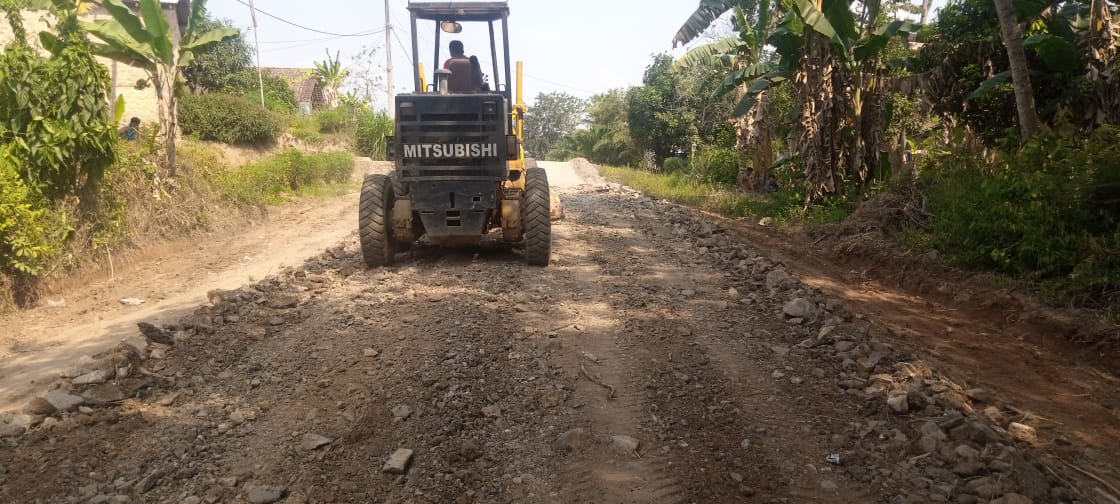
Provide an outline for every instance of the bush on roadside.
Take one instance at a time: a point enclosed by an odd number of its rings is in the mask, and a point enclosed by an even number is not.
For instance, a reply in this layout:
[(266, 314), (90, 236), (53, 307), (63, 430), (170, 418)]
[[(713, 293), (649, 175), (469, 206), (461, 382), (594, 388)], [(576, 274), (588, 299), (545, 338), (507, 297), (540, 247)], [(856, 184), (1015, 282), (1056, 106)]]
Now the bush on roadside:
[(298, 102), (288, 82), (281, 78), (265, 75), (259, 80), (256, 69), (245, 69), (232, 76), (223, 91), (228, 94), (237, 95), (260, 105), (261, 99), (260, 89), (262, 82), (264, 89), (264, 104), (267, 109), (278, 113), (293, 114), (298, 111)]
[(951, 261), (966, 266), (991, 268), (1040, 280), (1064, 279), (1072, 290), (1084, 293), (1102, 293), (1120, 283), (1120, 127), (1102, 127), (1084, 140), (1048, 135), (1031, 141), (1016, 153), (1002, 155), (995, 164), (988, 164), (978, 154), (956, 153), (937, 160), (923, 174), (932, 220), (932, 244)]
[(48, 264), (53, 255), (62, 249), (70, 229), (64, 217), (45, 205), (44, 201), (38, 201), (10, 163), (0, 156), (0, 271), (13, 274), (36, 275)]
[(668, 157), (663, 161), (662, 168), (663, 173), (683, 173), (687, 168), (687, 163), (682, 158), (674, 157)]
[(256, 205), (272, 204), (280, 202), (284, 194), (320, 184), (346, 182), (349, 178), (353, 167), (354, 159), (351, 154), (339, 151), (318, 153), (304, 153), (294, 149), (287, 149), (269, 158), (234, 169), (220, 170), (211, 174), (215, 186), (225, 199), (241, 204)]
[(284, 128), (282, 117), (260, 106), (260, 104), (238, 96), (216, 93), (197, 95), (186, 95), (179, 100), (179, 111), (180, 125), (184, 133), (205, 140), (216, 141), (229, 144), (266, 144), (274, 141)]
[(394, 134), (394, 122), (384, 113), (361, 110), (357, 112), (356, 131), (356, 150), (358, 155), (369, 157), (374, 160), (386, 160), (386, 144), (385, 137)]
[(346, 108), (341, 106), (331, 109), (325, 109), (317, 111), (314, 116), (319, 126), (319, 133), (336, 133), (341, 131), (347, 127), (351, 122), (352, 113)]
[(735, 152), (729, 149), (711, 146), (706, 146), (699, 149), (690, 161), (691, 176), (702, 182), (726, 186), (735, 186), (738, 169), (738, 158)]

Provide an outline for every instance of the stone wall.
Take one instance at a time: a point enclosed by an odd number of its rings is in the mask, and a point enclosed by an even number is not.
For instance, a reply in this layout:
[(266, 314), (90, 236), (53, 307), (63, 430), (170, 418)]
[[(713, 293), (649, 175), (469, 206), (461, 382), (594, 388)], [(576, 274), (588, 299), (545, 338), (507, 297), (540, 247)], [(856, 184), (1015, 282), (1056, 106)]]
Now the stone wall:
[[(158, 124), (158, 105), (154, 89), (150, 85), (142, 90), (136, 88), (137, 81), (147, 79), (147, 73), (142, 69), (123, 64), (104, 58), (97, 57), (98, 61), (105, 65), (114, 83), (114, 92), (111, 99), (114, 103), (117, 95), (124, 96), (126, 107), (123, 121), (126, 125), (130, 117), (140, 117), (142, 124)], [(28, 42), (35, 47), (42, 50), (38, 35), (42, 31), (53, 31), (54, 18), (49, 12), (24, 10), (23, 15), (23, 24), (27, 34)], [(178, 17), (173, 4), (165, 4), (164, 11), (174, 32), (174, 39), (178, 41)], [(14, 36), (9, 24), (5, 18), (0, 23), (0, 45), (6, 45), (14, 40)], [(99, 7), (90, 11), (83, 19), (94, 20), (107, 17), (106, 11)]]

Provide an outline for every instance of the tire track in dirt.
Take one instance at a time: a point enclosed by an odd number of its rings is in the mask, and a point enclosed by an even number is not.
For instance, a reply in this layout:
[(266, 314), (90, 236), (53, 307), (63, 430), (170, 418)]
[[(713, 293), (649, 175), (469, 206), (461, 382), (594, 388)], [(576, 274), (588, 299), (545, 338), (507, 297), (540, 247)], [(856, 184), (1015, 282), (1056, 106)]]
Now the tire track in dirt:
[[(565, 271), (564, 278), (551, 285), (550, 291), (565, 293), (571, 298), (565, 303), (572, 313), (562, 319), (551, 321), (552, 326), (563, 328), (554, 332), (560, 348), (552, 354), (552, 361), (578, 378), (574, 388), (573, 404), (578, 405), (578, 417), (567, 428), (585, 428), (589, 439), (570, 443), (573, 449), (564, 463), (556, 491), (560, 502), (632, 503), (673, 504), (686, 501), (671, 461), (660, 453), (649, 450), (650, 437), (641, 428), (642, 421), (650, 414), (642, 381), (634, 371), (633, 355), (620, 345), (618, 336), (625, 321), (608, 302), (610, 286), (603, 283), (603, 266), (610, 263), (602, 258), (602, 244), (588, 239), (596, 233), (614, 233), (613, 229), (584, 221), (586, 215), (575, 200), (565, 200), (567, 220), (553, 226), (554, 248), (559, 258), (552, 267)], [(640, 441), (636, 452), (612, 446), (610, 439), (615, 435), (632, 437)]]
[[(838, 495), (849, 502), (875, 500), (861, 485), (833, 472), (823, 461), (828, 450), (816, 441), (805, 443), (805, 415), (772, 404), (790, 393), (769, 376), (776, 365), (757, 352), (739, 360), (728, 357), (730, 349), (711, 335), (727, 334), (745, 319), (772, 319), (771, 313), (730, 313), (723, 285), (728, 283), (724, 273), (701, 260), (690, 260), (688, 239), (654, 248), (649, 227), (667, 225), (654, 216), (639, 217), (626, 211), (626, 200), (615, 194), (583, 192), (564, 199), (568, 218), (560, 238), (580, 241), (572, 246), (559, 245), (573, 264), (573, 283), (555, 286), (556, 290), (581, 292), (583, 330), (564, 333), (565, 349), (559, 360), (568, 370), (583, 367), (597, 379), (614, 387), (617, 395), (614, 401), (604, 400), (604, 389), (585, 378), (575, 390), (601, 442), (565, 466), (577, 485), (567, 494), (573, 502), (677, 502), (740, 502), (745, 498), (796, 496), (801, 502), (834, 502)], [(604, 442), (608, 435), (631, 433), (642, 440), (641, 462), (618, 463), (619, 454)], [(779, 323), (774, 331), (789, 331), (789, 324)], [(574, 250), (588, 251), (574, 258)]]

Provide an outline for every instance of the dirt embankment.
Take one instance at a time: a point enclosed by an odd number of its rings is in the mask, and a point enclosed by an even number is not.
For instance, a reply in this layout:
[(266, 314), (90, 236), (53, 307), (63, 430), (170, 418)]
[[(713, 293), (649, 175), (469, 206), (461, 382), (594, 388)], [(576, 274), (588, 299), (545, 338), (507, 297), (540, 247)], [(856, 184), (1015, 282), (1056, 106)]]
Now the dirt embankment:
[[(363, 270), (353, 234), (299, 266), (277, 269), (253, 284), (221, 293), (165, 327), (153, 343), (130, 330), (130, 343), (104, 353), (17, 415), (7, 415), (0, 445), (0, 500), (7, 502), (370, 502), (654, 502), (1104, 502), (1115, 493), (1118, 413), (1106, 407), (1117, 387), (1110, 374), (1088, 383), (1092, 368), (1051, 356), (1030, 361), (1027, 342), (974, 358), (974, 367), (946, 358), (969, 350), (928, 346), (902, 327), (945, 322), (956, 333), (997, 330), (981, 321), (949, 320), (942, 306), (868, 283), (849, 283), (842, 270), (765, 242), (764, 235), (611, 185), (584, 185), (569, 164), (543, 164), (561, 193), (567, 219), (554, 226), (553, 265), (542, 269), (522, 266), (518, 252), (492, 245), (464, 251), (417, 247), (392, 268)], [(1068, 365), (1087, 409), (1063, 411), (1072, 403), (1053, 398), (1075, 384), (989, 381), (989, 362), (1044, 376)]]
[[(123, 338), (135, 334), (136, 321), (170, 323), (194, 309), (210, 289), (231, 289), (260, 279), (286, 266), (301, 264), (303, 260), (338, 242), (354, 230), (357, 193), (353, 192), (335, 197), (300, 198), (243, 223), (225, 227), (222, 231), (151, 244), (114, 258), (113, 265), (57, 282), (57, 293), (46, 296), (39, 308), (0, 315), (0, 406), (0, 411), (16, 407), (62, 372), (79, 365), (79, 358), (108, 350)], [(355, 164), (354, 178), (390, 169), (390, 165), (361, 158)], [(121, 303), (121, 299), (144, 301), (139, 306)]]

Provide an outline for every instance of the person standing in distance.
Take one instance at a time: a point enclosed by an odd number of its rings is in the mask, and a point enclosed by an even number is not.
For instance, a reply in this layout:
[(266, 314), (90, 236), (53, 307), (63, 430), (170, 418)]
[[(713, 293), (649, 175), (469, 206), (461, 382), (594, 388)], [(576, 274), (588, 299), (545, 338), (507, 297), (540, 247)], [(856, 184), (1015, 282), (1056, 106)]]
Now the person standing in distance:
[(119, 134), (122, 139), (129, 141), (134, 141), (138, 140), (141, 121), (138, 117), (132, 117), (128, 125), (121, 128), (120, 127)]

